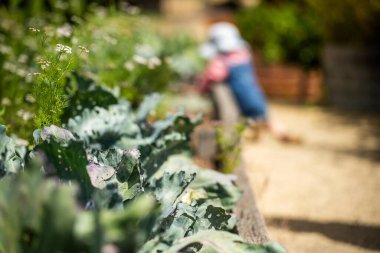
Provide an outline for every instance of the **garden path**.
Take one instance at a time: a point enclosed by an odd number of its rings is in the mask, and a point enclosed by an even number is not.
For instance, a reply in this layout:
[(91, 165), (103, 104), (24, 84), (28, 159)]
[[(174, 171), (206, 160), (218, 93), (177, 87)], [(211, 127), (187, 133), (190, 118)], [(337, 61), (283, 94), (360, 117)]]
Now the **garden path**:
[(292, 145), (280, 143), (264, 132), (260, 137), (259, 141), (253, 143), (245, 141), (243, 145), (243, 154), (245, 166), (253, 189), (257, 199), (258, 206), (266, 221), (271, 239), (278, 241), (287, 247), (290, 253), (359, 253), (380, 252), (380, 119), (374, 117), (343, 113), (315, 107), (300, 107), (287, 105), (271, 104), (271, 116), (275, 119), (283, 122), (292, 132), (301, 135), (304, 142), (300, 145)]

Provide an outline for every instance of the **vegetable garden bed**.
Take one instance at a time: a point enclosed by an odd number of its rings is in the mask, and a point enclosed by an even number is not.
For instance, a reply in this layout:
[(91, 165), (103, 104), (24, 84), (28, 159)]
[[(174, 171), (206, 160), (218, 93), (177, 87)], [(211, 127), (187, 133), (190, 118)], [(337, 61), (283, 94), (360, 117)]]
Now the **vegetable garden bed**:
[[(189, 40), (165, 40), (147, 30), (135, 29), (142, 21), (138, 17), (103, 13), (100, 9), (84, 21), (79, 19), (75, 28), (69, 25), (26, 28), (6, 10), (0, 9), (5, 21), (0, 26), (2, 42), (0, 62), (1, 67), (0, 152), (0, 253), (54, 253), (209, 252), (283, 252), (282, 247), (265, 239), (265, 235), (257, 237), (257, 230), (251, 230), (259, 219), (250, 218), (255, 223), (248, 226), (246, 217), (253, 217), (257, 214), (246, 184), (241, 181), (245, 191), (242, 200), (236, 205), (242, 195), (235, 182), (235, 176), (204, 169), (194, 164), (190, 147), (190, 135), (202, 118), (198, 117), (189, 118), (183, 111), (159, 115), (155, 109), (161, 96), (152, 92), (165, 90), (175, 77), (190, 75), (188, 65), (180, 65), (192, 50)], [(49, 22), (41, 18), (42, 25)], [(264, 244), (251, 244), (247, 242), (259, 242)], [(184, 47), (188, 47), (185, 53), (181, 54)]]
[[(91, 109), (82, 104), (82, 111), (69, 119), (64, 129), (53, 125), (34, 132), (36, 146), (28, 153), (5, 134), (5, 127), (1, 128), (1, 159), (0, 203), (2, 218), (0, 224), (0, 252), (98, 252), (113, 248), (120, 252), (281, 252), (281, 246), (271, 243), (252, 245), (243, 243), (243, 239), (231, 233), (221, 231), (236, 231), (236, 218), (231, 214), (235, 204), (241, 196), (231, 177), (214, 171), (200, 169), (184, 156), (172, 156), (186, 150), (189, 134), (198, 123), (179, 113), (154, 123), (149, 123), (145, 120), (158, 101), (158, 95), (152, 95), (144, 100), (137, 111), (133, 112), (125, 100), (120, 100), (117, 104)], [(246, 191), (235, 211), (242, 218), (237, 227), (246, 241), (263, 243), (268, 239), (250, 191)], [(240, 177), (241, 186), (248, 190), (244, 177)]]

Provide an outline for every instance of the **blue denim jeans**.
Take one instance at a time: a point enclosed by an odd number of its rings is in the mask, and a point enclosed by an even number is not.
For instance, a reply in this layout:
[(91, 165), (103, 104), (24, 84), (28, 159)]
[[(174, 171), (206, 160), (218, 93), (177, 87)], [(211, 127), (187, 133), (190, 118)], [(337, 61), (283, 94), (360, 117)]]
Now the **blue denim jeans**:
[(247, 63), (229, 66), (229, 75), (226, 81), (229, 85), (233, 93), (243, 115), (247, 117), (251, 118), (255, 120), (267, 120), (267, 102), (265, 96), (262, 91), (256, 80), (252, 64), (249, 62)]

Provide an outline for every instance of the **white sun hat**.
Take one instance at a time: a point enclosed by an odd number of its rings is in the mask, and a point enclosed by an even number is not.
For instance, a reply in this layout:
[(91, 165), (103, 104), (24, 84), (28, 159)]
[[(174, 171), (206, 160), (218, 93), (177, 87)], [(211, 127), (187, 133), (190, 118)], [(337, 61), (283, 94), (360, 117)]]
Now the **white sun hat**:
[(200, 49), (201, 56), (205, 58), (210, 58), (214, 56), (218, 53), (226, 53), (230, 52), (246, 47), (246, 42), (242, 39), (238, 29), (233, 24), (226, 22), (220, 22), (213, 25), (209, 28), (208, 35), (208, 42), (202, 45)]

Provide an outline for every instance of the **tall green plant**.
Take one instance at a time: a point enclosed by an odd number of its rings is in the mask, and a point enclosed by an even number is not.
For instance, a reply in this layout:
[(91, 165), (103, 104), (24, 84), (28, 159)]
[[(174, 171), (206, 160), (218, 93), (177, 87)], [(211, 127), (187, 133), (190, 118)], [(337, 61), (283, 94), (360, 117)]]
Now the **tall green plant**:
[(34, 119), (37, 127), (40, 128), (53, 124), (60, 125), (61, 121), (61, 117), (68, 104), (68, 99), (65, 90), (67, 83), (67, 77), (77, 66), (77, 62), (81, 53), (89, 51), (85, 48), (81, 46), (77, 48), (73, 48), (67, 45), (59, 44), (54, 44), (55, 40), (49, 40), (45, 33), (39, 34), (41, 33), (38, 29), (32, 28), (38, 35), (44, 49), (42, 53), (38, 58), (37, 62), (39, 66), (39, 72), (33, 73), (35, 79), (33, 85), (32, 94), (36, 101), (37, 109), (36, 114)]

